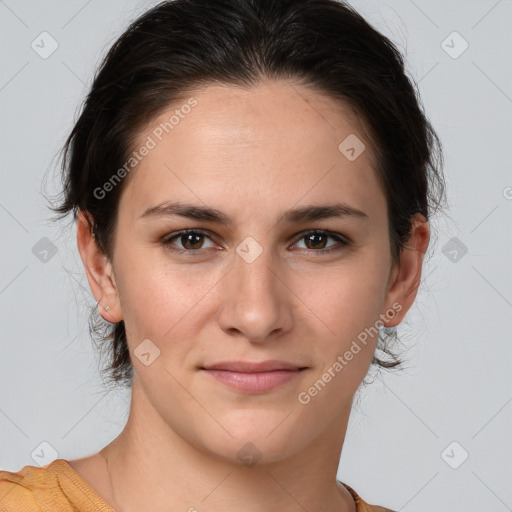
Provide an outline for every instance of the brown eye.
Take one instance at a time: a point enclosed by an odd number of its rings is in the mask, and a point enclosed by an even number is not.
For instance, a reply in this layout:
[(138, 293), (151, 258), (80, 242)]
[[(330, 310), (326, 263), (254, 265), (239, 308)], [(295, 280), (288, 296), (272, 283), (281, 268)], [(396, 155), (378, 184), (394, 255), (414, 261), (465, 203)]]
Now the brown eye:
[[(194, 253), (195, 251), (199, 251), (205, 248), (204, 246), (205, 240), (210, 238), (206, 233), (200, 230), (185, 230), (172, 235), (163, 239), (162, 242), (166, 247), (172, 251), (180, 253), (189, 252)], [(175, 246), (177, 242), (179, 244), (177, 248)]]
[(179, 238), (184, 248), (194, 250), (200, 249), (203, 243), (202, 238), (205, 236), (201, 234), (189, 233), (191, 234), (180, 235)]
[[(306, 249), (315, 253), (324, 254), (337, 251), (349, 245), (349, 241), (337, 234), (333, 234), (320, 230), (316, 230), (305, 234), (299, 239), (305, 241)], [(333, 244), (329, 246), (326, 245), (328, 239), (332, 239), (338, 242), (338, 244)]]
[(326, 245), (328, 236), (324, 234), (316, 233), (312, 233), (305, 236), (304, 238), (306, 241), (306, 245), (308, 249), (324, 249)]
[[(162, 244), (171, 251), (178, 253), (189, 253), (194, 254), (208, 248), (203, 245), (207, 239), (211, 241), (211, 236), (207, 233), (201, 230), (194, 230), (190, 229), (175, 233), (162, 239)], [(316, 255), (331, 253), (337, 251), (350, 244), (346, 238), (339, 235), (320, 230), (315, 230), (302, 235), (299, 241), (305, 240), (305, 250), (318, 254)], [(338, 243), (327, 245), (329, 239), (335, 240)], [(214, 246), (213, 241), (210, 247)]]

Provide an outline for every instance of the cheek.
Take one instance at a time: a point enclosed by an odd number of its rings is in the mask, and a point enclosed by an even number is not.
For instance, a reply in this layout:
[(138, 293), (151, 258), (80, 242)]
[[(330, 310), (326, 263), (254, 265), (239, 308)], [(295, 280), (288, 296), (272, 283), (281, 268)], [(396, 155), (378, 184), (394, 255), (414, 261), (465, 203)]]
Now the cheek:
[[(319, 273), (314, 277), (309, 277), (308, 281), (299, 285), (307, 298), (307, 303), (332, 332), (353, 335), (378, 319), (385, 300), (385, 289), (387, 278), (386, 268), (379, 263), (378, 258), (368, 257), (362, 255), (331, 271)], [(308, 293), (308, 289), (313, 291)]]
[(201, 327), (203, 317), (209, 309), (212, 293), (224, 273), (212, 268), (208, 270), (195, 265), (170, 265), (158, 251), (153, 250), (125, 252), (118, 262), (119, 275), (118, 289), (124, 320), (131, 348), (140, 340), (147, 338), (154, 340), (157, 345), (163, 349), (172, 341), (172, 351), (179, 349), (180, 340), (185, 340), (197, 334)]
[(319, 330), (317, 334), (317, 343), (323, 348), (317, 352), (322, 363), (314, 379), (322, 378), (332, 383), (327, 386), (346, 397), (354, 392), (366, 373), (371, 362), (377, 344), (380, 324), (380, 316), (384, 303), (387, 278), (387, 270), (384, 264), (385, 258), (380, 259), (369, 251), (367, 256), (361, 255), (342, 268), (322, 276), (317, 275), (316, 283), (314, 295), (309, 297), (308, 301), (318, 320)]

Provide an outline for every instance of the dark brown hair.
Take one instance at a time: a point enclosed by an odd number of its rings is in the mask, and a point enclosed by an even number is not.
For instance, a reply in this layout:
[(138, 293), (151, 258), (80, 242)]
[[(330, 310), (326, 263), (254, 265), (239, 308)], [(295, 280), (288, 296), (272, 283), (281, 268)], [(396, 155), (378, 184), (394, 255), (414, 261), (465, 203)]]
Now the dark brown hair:
[[(378, 164), (377, 172), (387, 200), (393, 262), (398, 262), (411, 229), (413, 216), (418, 212), (428, 220), (442, 202), (444, 195), (441, 143), (423, 111), (414, 80), (407, 77), (402, 56), (395, 46), (347, 4), (333, 0), (175, 0), (161, 2), (133, 22), (108, 51), (97, 71), (79, 117), (62, 150), (63, 199), (53, 209), (61, 219), (72, 210), (75, 221), (79, 210), (91, 216), (91, 226), (99, 248), (111, 259), (120, 196), (127, 180), (112, 188), (104, 198), (98, 198), (94, 191), (102, 187), (127, 160), (142, 127), (191, 91), (213, 83), (252, 87), (266, 79), (286, 79), (300, 82), (352, 109), (362, 120), (371, 137)], [(90, 321), (91, 332), (106, 341), (111, 358), (107, 370), (113, 382), (131, 385), (133, 374), (124, 323), (106, 324), (91, 314)], [(376, 348), (386, 359), (374, 355), (372, 363), (381, 368), (391, 368), (402, 364), (389, 348), (396, 339), (396, 331), (384, 329)]]

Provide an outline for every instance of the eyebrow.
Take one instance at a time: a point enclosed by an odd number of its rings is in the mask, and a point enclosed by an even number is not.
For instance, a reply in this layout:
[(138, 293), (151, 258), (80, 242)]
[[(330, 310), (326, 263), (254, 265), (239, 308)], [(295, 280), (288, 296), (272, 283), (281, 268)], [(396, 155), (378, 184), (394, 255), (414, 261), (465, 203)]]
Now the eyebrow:
[[(138, 218), (162, 218), (176, 216), (197, 220), (210, 222), (232, 227), (233, 221), (225, 213), (213, 208), (179, 202), (169, 202), (169, 201), (149, 208)], [(327, 219), (332, 218), (355, 217), (364, 220), (370, 219), (367, 214), (360, 210), (342, 203), (337, 203), (329, 205), (310, 205), (286, 211), (279, 220), (288, 223), (301, 223)]]

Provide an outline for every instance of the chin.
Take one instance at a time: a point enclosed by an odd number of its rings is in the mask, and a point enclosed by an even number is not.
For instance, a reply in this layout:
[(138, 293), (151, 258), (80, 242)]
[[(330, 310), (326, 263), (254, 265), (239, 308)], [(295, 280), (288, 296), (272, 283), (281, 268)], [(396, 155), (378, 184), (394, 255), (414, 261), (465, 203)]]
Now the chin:
[(265, 418), (260, 417), (263, 413), (259, 413), (259, 419), (245, 411), (245, 416), (242, 424), (236, 425), (224, 425), (231, 435), (223, 430), (222, 435), (215, 437), (207, 433), (203, 439), (203, 447), (215, 457), (231, 464), (251, 467), (257, 464), (272, 464), (286, 459), (301, 450), (306, 441), (301, 442), (301, 438), (297, 434), (298, 428), (294, 428), (289, 418), (283, 422), (288, 413), (277, 416), (273, 414), (269, 415)]

